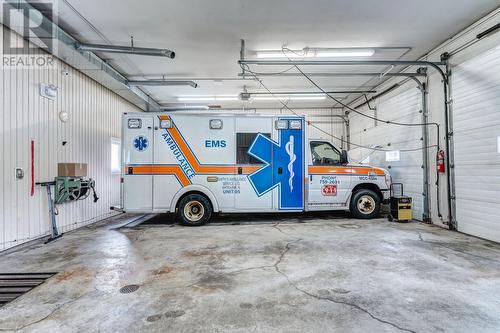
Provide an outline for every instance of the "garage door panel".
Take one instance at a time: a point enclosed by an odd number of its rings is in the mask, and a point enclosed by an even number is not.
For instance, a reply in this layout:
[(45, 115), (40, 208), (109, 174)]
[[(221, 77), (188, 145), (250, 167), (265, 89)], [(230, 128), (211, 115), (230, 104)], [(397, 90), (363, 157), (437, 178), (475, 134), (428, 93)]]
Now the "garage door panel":
[[(394, 182), (400, 182), (404, 184), (405, 193), (413, 198), (414, 204), (413, 216), (417, 219), (421, 219), (423, 214), (423, 170), (422, 151), (406, 152), (401, 150), (422, 148), (422, 126), (413, 127), (390, 125), (362, 117), (358, 115), (352, 115), (350, 119), (351, 129), (351, 141), (355, 143), (370, 146), (380, 145), (386, 150), (400, 150), (400, 161), (386, 161), (386, 152), (367, 149), (353, 149), (350, 155), (361, 160), (370, 155), (368, 164), (388, 169)], [(421, 123), (421, 95), (414, 85), (407, 85), (408, 90), (398, 91), (396, 95), (388, 95), (372, 105), (377, 109), (376, 116), (381, 119), (404, 123)], [(366, 110), (362, 111), (369, 115), (376, 115), (372, 110)]]
[(455, 173), (456, 201), (456, 218), (459, 231), (500, 242), (500, 197), (500, 156), (497, 152), (497, 138), (500, 134), (500, 118), (499, 114), (500, 96), (500, 49), (496, 48), (476, 57), (454, 68), (452, 80), (454, 106), (453, 110)]
[(421, 135), (414, 133), (400, 132), (398, 137), (397, 133), (391, 133), (391, 135), (384, 135), (384, 131), (372, 132), (367, 131), (358, 135), (362, 137), (362, 142), (371, 147), (378, 145), (382, 146), (386, 150), (403, 150), (409, 148), (417, 148), (421, 147)]
[[(487, 203), (483, 203), (479, 205), (473, 200), (464, 200), (464, 205), (459, 210), (467, 210), (471, 217), (475, 217), (467, 224), (476, 225), (490, 225), (494, 230), (498, 225), (496, 221), (495, 221), (497, 212), (491, 205)], [(484, 219), (485, 216), (488, 219)]]

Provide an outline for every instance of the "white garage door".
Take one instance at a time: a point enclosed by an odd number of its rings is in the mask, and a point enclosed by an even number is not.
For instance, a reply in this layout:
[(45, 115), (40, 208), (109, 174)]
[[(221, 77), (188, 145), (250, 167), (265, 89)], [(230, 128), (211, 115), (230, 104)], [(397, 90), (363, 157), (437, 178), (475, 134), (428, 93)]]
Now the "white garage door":
[(492, 50), (463, 63), (454, 69), (452, 74), (453, 94), (453, 112), (456, 196), (456, 217), (459, 231), (484, 238), (500, 242), (500, 93), (500, 47)]
[[(351, 146), (350, 157), (359, 161), (365, 160), (365, 164), (376, 166), (388, 169), (394, 182), (403, 183), (405, 194), (413, 197), (413, 217), (418, 220), (422, 220), (424, 199), (423, 194), (423, 155), (422, 150), (407, 152), (402, 150), (422, 147), (422, 129), (419, 125), (410, 127), (390, 125), (379, 122), (375, 125), (373, 120), (351, 113), (350, 121), (351, 133), (351, 142), (365, 146), (373, 147), (379, 145), (385, 149), (389, 149), (394, 152), (377, 151)], [(408, 84), (405, 91), (397, 90), (397, 96), (383, 96), (377, 104), (373, 104), (377, 110), (377, 118), (405, 123), (421, 123), (421, 94), (414, 84)], [(372, 111), (363, 108), (364, 114), (375, 115)]]

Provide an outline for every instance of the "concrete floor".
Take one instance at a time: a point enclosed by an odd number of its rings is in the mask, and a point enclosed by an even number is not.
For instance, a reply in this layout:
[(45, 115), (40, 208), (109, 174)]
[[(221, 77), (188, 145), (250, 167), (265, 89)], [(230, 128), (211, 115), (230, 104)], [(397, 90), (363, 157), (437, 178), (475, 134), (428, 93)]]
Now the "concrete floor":
[[(500, 245), (420, 223), (399, 224), (380, 219), (369, 221), (353, 220), (342, 214), (314, 214), (303, 217), (297, 215), (277, 216), (237, 216), (219, 217), (216, 223), (204, 227), (192, 228), (168, 224), (152, 224), (133, 227), (119, 227), (135, 217), (124, 215), (65, 235), (59, 240), (48, 245), (36, 244), (0, 255), (0, 272), (60, 272), (45, 283), (0, 309), (0, 331), (74, 332), (79, 331), (102, 332), (143, 331), (202, 332), (401, 332), (500, 332)], [(139, 290), (126, 294), (120, 293), (119, 288), (131, 284), (139, 284)]]

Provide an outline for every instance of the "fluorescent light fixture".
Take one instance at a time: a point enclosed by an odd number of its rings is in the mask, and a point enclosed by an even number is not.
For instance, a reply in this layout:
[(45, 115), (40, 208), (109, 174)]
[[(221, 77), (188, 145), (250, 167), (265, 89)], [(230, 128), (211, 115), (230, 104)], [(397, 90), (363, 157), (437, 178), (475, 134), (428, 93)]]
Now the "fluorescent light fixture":
[(349, 57), (372, 57), (376, 52), (372, 49), (322, 49), (304, 48), (303, 50), (285, 51), (283, 52), (280, 50), (257, 51), (257, 58), (288, 58), (292, 59), (297, 58), (326, 58)]
[(209, 106), (205, 105), (184, 105), (183, 108), (186, 109), (197, 109), (208, 110), (209, 108)]
[(236, 96), (231, 96), (229, 97), (216, 97), (215, 100), (218, 101), (237, 101), (240, 99)]
[(182, 104), (184, 105), (166, 106), (162, 106), (162, 108), (161, 109), (165, 111), (176, 111), (185, 109), (186, 110), (208, 110), (209, 108), (209, 106), (205, 105), (194, 105)]
[(500, 154), (500, 136), (497, 136), (497, 154)]
[(238, 96), (184, 96), (182, 97), (177, 97), (178, 101), (189, 101), (193, 102), (200, 101), (237, 101), (239, 100)]
[(253, 101), (260, 101), (281, 100), (292, 100), (290, 101), (296, 100), (294, 101), (301, 100), (324, 100), (326, 99), (326, 95), (322, 94), (312, 95), (313, 94), (305, 95), (293, 95), (273, 94), (275, 95), (259, 96), (251, 97), (252, 102)]
[[(305, 55), (297, 54), (290, 52), (285, 52), (285, 54), (281, 51), (257, 51), (257, 58), (268, 58), (266, 59), (273, 58), (303, 58), (307, 57)], [(295, 51), (298, 52), (304, 52), (302, 51)]]
[(348, 51), (344, 51), (338, 50), (340, 51), (316, 51), (314, 56), (317, 57), (370, 57), (374, 55), (375, 51), (373, 50), (360, 50), (356, 51), (354, 50)]

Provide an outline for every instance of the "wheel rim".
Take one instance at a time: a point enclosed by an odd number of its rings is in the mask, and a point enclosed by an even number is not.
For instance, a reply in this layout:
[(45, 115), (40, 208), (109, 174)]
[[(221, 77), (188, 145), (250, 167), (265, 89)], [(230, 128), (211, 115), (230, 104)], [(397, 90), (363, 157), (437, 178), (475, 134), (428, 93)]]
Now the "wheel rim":
[(196, 201), (190, 201), (185, 205), (184, 210), (184, 215), (188, 220), (192, 222), (196, 222), (200, 220), (204, 215), (205, 210), (203, 206), (200, 202)]
[(365, 195), (359, 198), (357, 203), (357, 207), (359, 211), (363, 214), (368, 214), (366, 215), (373, 213), (375, 210), (376, 205), (375, 201), (371, 196)]

